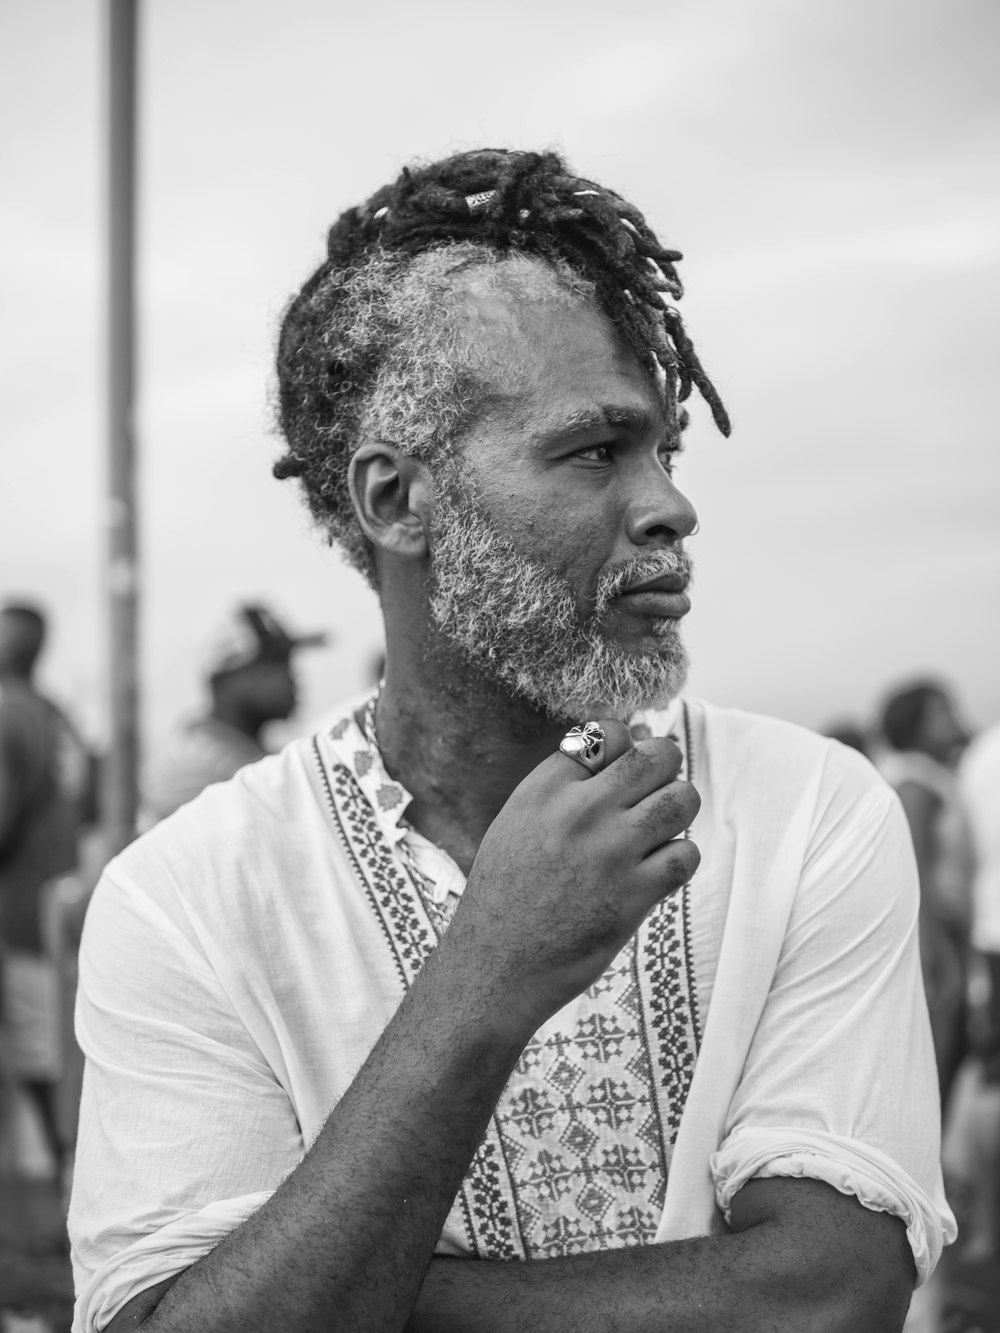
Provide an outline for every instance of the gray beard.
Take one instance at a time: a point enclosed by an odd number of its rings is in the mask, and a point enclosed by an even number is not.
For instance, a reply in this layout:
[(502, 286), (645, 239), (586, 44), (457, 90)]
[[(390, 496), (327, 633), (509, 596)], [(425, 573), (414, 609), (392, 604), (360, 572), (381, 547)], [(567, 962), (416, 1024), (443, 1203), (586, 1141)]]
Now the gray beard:
[(675, 618), (650, 621), (658, 642), (654, 652), (627, 651), (602, 630), (600, 622), (611, 600), (627, 586), (669, 572), (690, 575), (690, 557), (682, 551), (659, 550), (630, 560), (599, 576), (592, 613), (582, 618), (568, 580), (517, 548), (494, 524), (490, 515), (454, 474), (438, 478), (432, 541), (430, 608), (444, 661), (559, 722), (603, 716), (627, 719), (640, 709), (665, 706), (683, 690), (689, 662)]

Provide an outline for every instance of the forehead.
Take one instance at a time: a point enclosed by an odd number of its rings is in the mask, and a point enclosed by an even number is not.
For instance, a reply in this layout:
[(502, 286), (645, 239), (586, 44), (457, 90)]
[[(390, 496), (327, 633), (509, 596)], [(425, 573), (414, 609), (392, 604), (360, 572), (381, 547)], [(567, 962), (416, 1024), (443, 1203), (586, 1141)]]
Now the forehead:
[(530, 299), (520, 294), (496, 291), (467, 293), (464, 313), (481, 371), (491, 388), (479, 425), (502, 423), (533, 435), (547, 435), (567, 428), (647, 422), (658, 425), (675, 415), (674, 388), (669, 376), (665, 389), (658, 385), (650, 370), (642, 364), (605, 314), (580, 298)]

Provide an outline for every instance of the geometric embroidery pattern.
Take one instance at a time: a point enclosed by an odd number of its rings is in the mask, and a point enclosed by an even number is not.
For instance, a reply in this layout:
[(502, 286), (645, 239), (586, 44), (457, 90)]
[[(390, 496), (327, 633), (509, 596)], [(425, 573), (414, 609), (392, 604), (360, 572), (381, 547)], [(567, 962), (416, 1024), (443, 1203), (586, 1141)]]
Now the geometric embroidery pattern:
[[(404, 990), (409, 988), (438, 939), (424, 900), (413, 878), (406, 873), (395, 849), (381, 830), (372, 808), (348, 764), (338, 763), (328, 767), (314, 739), (314, 755), (324, 785), (331, 814), (342, 843), (364, 888), (391, 952)], [(506, 1161), (497, 1144), (485, 1140), (476, 1156), (476, 1183), (455, 1202), (452, 1219), (466, 1234), (471, 1248), (480, 1247), (482, 1253), (498, 1259), (517, 1258), (520, 1252), (514, 1240), (516, 1233), (510, 1213), (512, 1189), (506, 1174)]]
[[(539, 1030), (526, 1047), (500, 1100), (489, 1131), (465, 1181), (455, 1211), (471, 1221), (475, 1254), (496, 1258), (511, 1251), (524, 1258), (551, 1257), (653, 1242), (662, 1211), (671, 1153), (695, 1065), (699, 1041), (686, 937), (684, 889), (659, 905), (598, 981)], [(509, 1183), (509, 1231), (502, 1238), (476, 1225), (477, 1213), (494, 1220), (494, 1192)], [(507, 1181), (490, 1171), (499, 1151), (507, 1162)]]
[[(689, 890), (686, 886), (658, 905), (600, 978), (534, 1034), (518, 1061), (452, 1208), (448, 1226), (466, 1235), (470, 1251), (481, 1258), (503, 1259), (552, 1257), (653, 1242), (662, 1210), (671, 1155), (698, 1054), (700, 1031), (689, 938)], [(369, 770), (379, 756), (362, 745), (348, 760), (327, 767), (317, 746), (316, 757), (336, 827), (391, 950), (404, 989), (410, 985), (436, 943), (443, 922), (381, 827), (373, 809), (403, 798), (402, 789)]]
[(327, 771), (317, 750), (317, 757), (326, 782), (332, 812), (346, 850), (354, 864), (393, 955), (404, 989), (409, 987), (436, 943), (438, 938), (393, 849), (378, 827), (367, 800), (349, 769), (339, 764)]

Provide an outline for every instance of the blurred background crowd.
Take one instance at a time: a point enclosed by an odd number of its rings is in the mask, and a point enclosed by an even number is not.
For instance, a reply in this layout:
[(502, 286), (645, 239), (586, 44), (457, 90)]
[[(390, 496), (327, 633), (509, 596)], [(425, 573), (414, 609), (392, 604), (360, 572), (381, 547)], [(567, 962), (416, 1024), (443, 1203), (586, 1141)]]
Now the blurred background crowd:
[[(1000, 347), (1000, 90), (996, 78), (1000, 14), (987, 0), (848, 0), (830, 7), (785, 0), (623, 0), (610, 12), (595, 0), (510, 1), (480, 13), (457, 0), (330, 6), (319, 0), (147, 0), (140, 6), (137, 375), (140, 826), (321, 719), (378, 675), (382, 632), (373, 592), (311, 533), (292, 488), (274, 484), (271, 355), (282, 303), (318, 260), (327, 223), (412, 159), (472, 145), (559, 146), (574, 165), (640, 201), (657, 231), (684, 252), (685, 319), (736, 421), (732, 441), (722, 441), (696, 403), (678, 478), (699, 509), (694, 608), (687, 622), (694, 693), (822, 730), (867, 753), (899, 793), (912, 827), (921, 883), (921, 943), (945, 1109), (945, 1168), (962, 1231), (934, 1320), (952, 1332), (1000, 1329), (998, 1258), (1000, 954), (1000, 670), (1000, 481), (991, 382)], [(9, 771), (22, 773), (17, 794), (0, 785), (4, 1024), (0, 1047), (0, 1317), (3, 1333), (63, 1327), (66, 1282), (58, 1206), (71, 1164), (79, 1065), (70, 1033), (75, 950), (87, 897), (103, 859), (99, 769), (110, 726), (103, 312), (105, 9), (99, 0), (8, 0), (0, 9), (0, 83), (4, 170), (0, 422), (0, 703), (12, 711)], [(43, 819), (44, 876), (19, 874), (16, 822)]]

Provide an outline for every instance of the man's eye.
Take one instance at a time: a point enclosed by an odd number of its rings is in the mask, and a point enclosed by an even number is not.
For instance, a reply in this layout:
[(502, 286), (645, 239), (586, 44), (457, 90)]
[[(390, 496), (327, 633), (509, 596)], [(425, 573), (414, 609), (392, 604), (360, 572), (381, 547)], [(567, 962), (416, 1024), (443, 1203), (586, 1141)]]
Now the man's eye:
[(612, 458), (611, 448), (606, 445), (593, 445), (581, 450), (577, 450), (573, 456), (586, 462), (605, 464), (609, 463)]

